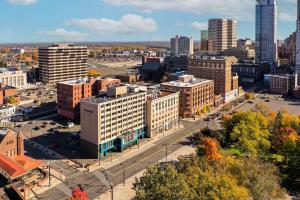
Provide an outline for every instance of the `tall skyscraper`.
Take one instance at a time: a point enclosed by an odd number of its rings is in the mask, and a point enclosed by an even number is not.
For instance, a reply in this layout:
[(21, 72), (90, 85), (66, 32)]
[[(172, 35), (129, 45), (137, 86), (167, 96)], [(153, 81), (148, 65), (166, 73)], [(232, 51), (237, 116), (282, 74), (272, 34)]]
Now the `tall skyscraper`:
[(296, 73), (298, 78), (297, 82), (299, 86), (300, 84), (300, 0), (298, 0), (297, 5), (297, 22), (296, 39)]
[(171, 44), (171, 54), (174, 55), (193, 55), (193, 38), (186, 37), (184, 36), (180, 36), (176, 35), (175, 38), (171, 38), (170, 42)]
[(208, 30), (201, 30), (201, 37), (200, 50), (203, 52), (207, 52), (208, 50)]
[(265, 61), (271, 63), (275, 63), (277, 60), (277, 4), (277, 0), (257, 0), (256, 7), (256, 58), (256, 62), (263, 62)]
[(54, 44), (47, 47), (43, 47), (39, 48), (39, 67), (40, 71), (39, 75), (42, 82), (51, 84), (63, 81), (74, 80), (87, 77), (87, 46), (75, 46), (74, 44), (60, 43), (58, 44)]
[(208, 51), (210, 55), (218, 55), (222, 54), (223, 51), (234, 47), (237, 47), (237, 22), (236, 20), (226, 19), (210, 19), (209, 21), (208, 36)]

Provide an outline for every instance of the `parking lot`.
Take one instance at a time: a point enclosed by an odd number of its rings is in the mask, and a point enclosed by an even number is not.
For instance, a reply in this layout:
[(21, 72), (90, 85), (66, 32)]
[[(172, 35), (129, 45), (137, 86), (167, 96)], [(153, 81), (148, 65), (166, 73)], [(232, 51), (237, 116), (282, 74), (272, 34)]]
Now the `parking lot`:
[(295, 99), (279, 97), (281, 95), (267, 94), (257, 94), (256, 98), (251, 102), (244, 105), (239, 108), (239, 111), (248, 111), (254, 108), (256, 104), (264, 102), (265, 103), (273, 110), (271, 111), (277, 112), (281, 110), (281, 109), (285, 109), (289, 111), (289, 113), (297, 115), (300, 115), (300, 101)]

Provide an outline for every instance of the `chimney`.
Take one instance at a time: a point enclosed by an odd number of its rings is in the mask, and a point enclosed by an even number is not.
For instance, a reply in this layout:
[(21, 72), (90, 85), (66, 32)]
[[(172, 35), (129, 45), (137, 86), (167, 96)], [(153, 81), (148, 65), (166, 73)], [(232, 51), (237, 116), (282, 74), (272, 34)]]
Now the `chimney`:
[(24, 156), (24, 137), (23, 133), (19, 132), (17, 135), (17, 155), (20, 156)]

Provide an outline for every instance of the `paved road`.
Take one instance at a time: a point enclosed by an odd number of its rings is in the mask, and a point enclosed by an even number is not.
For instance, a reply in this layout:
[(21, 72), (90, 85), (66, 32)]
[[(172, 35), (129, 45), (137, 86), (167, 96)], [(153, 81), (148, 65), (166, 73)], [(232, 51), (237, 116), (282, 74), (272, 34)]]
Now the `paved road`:
[(55, 200), (63, 199), (67, 199), (70, 194), (70, 189), (80, 184), (82, 185), (85, 190), (88, 194), (90, 199), (94, 199), (109, 189), (109, 184), (108, 180), (112, 182), (114, 185), (123, 184), (124, 176), (123, 166), (125, 170), (125, 178), (128, 178), (159, 161), (166, 157), (166, 148), (169, 155), (170, 154), (176, 151), (185, 145), (187, 140), (186, 137), (196, 131), (206, 127), (207, 123), (203, 121), (199, 121), (197, 122), (184, 122), (185, 129), (161, 139), (160, 141), (156, 142), (155, 146), (117, 165), (107, 169), (105, 173), (99, 170), (93, 172), (89, 172), (81, 174), (81, 175), (68, 178), (65, 184), (61, 184), (58, 186), (47, 191), (39, 196), (40, 199)]

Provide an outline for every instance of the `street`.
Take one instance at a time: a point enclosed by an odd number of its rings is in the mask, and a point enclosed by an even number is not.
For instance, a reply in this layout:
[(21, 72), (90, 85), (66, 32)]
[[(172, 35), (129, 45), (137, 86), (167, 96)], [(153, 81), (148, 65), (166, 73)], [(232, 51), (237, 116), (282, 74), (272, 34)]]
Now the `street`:
[[(79, 185), (82, 185), (88, 194), (90, 199), (94, 199), (109, 189), (108, 182), (111, 181), (115, 185), (122, 184), (124, 180), (124, 171), (126, 179), (132, 176), (146, 168), (156, 163), (162, 159), (166, 157), (167, 154), (171, 154), (187, 144), (187, 140), (186, 137), (192, 134), (196, 131), (199, 131), (207, 126), (207, 123), (202, 120), (201, 121), (189, 122), (184, 122), (185, 129), (178, 132), (165, 137), (155, 144), (155, 146), (123, 162), (108, 169), (106, 169), (104, 174), (101, 170), (97, 170), (93, 172), (87, 172), (80, 175), (72, 177), (67, 179), (64, 186), (62, 185), (57, 186), (38, 196), (39, 199), (47, 199), (52, 200), (67, 199), (70, 193), (66, 191), (66, 187), (70, 189)], [(108, 174), (106, 179), (105, 174)]]

